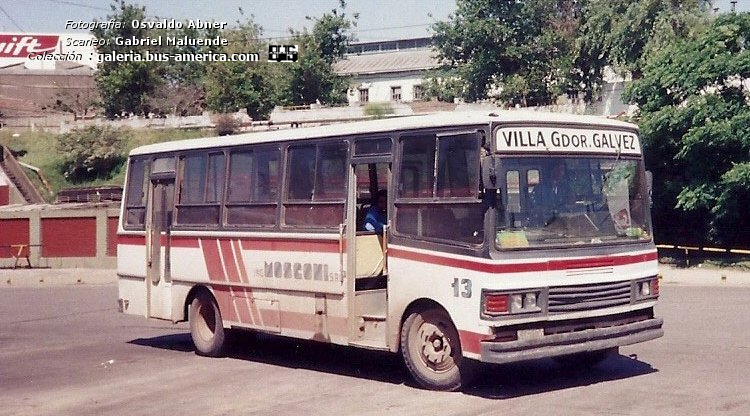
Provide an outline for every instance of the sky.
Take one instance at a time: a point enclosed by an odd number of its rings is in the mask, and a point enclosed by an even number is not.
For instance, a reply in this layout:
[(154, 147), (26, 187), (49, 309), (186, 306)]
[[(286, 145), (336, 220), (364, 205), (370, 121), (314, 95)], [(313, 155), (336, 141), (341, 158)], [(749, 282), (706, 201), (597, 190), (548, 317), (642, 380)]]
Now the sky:
[[(305, 27), (311, 28), (312, 24), (305, 16), (317, 17), (338, 7), (338, 0), (175, 0), (128, 0), (128, 2), (146, 6), (147, 16), (183, 21), (187, 19), (215, 20), (233, 25), (238, 19), (244, 20), (237, 9), (241, 6), (246, 17), (252, 13), (255, 22), (263, 27), (263, 37), (283, 37), (289, 33), (288, 28), (299, 30)], [(416, 0), (347, 0), (346, 13), (359, 13), (358, 23), (354, 31), (358, 40), (364, 42), (430, 36), (429, 27), (434, 22), (447, 19), (448, 15), (455, 11), (455, 0), (420, 1)], [(78, 31), (64, 28), (67, 20), (81, 21), (103, 20), (111, 13), (110, 0), (0, 0), (0, 32), (61, 33)]]
[[(297, 30), (312, 26), (306, 16), (316, 17), (338, 6), (339, 0), (128, 0), (128, 2), (144, 5), (149, 16), (177, 20), (195, 19), (223, 21), (231, 25), (242, 18), (237, 8), (242, 8), (245, 15), (254, 15), (254, 21), (264, 27), (263, 37), (284, 37), (290, 28)], [(347, 0), (347, 10), (351, 13), (359, 13), (358, 25), (354, 31), (358, 40), (364, 42), (430, 36), (429, 26), (436, 21), (444, 20), (455, 11), (455, 0)], [(81, 21), (103, 20), (110, 12), (111, 0), (0, 0), (0, 31), (10, 32), (45, 33), (77, 32), (64, 27), (67, 20)], [(722, 13), (730, 10), (730, 0), (714, 0), (714, 5)], [(750, 0), (737, 0), (737, 11), (750, 11)]]

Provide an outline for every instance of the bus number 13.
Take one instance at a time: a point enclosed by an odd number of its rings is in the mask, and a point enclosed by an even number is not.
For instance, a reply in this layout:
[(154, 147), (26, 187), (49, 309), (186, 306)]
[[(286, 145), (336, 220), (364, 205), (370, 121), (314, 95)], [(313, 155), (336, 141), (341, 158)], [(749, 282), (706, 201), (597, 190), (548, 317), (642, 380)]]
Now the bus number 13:
[(453, 293), (455, 297), (459, 296), (466, 298), (470, 298), (472, 295), (472, 283), (470, 279), (462, 279), (454, 278), (451, 286), (453, 289)]

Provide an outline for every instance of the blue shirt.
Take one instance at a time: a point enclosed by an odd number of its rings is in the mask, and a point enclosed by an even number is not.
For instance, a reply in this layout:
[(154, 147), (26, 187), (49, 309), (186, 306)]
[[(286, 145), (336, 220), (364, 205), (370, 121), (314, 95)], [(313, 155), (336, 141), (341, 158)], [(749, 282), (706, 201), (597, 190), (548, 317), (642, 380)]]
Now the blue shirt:
[(383, 232), (383, 227), (386, 221), (383, 213), (379, 210), (377, 206), (374, 205), (369, 208), (365, 217), (364, 228), (369, 231), (373, 231), (379, 234)]

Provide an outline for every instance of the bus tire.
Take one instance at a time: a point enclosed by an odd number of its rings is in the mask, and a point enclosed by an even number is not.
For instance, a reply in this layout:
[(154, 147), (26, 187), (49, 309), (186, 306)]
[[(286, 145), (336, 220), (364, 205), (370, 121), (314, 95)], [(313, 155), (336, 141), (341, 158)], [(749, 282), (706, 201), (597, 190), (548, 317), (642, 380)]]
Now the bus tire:
[(430, 308), (411, 313), (404, 322), (401, 332), (400, 341), (401, 354), (408, 369), (415, 380), (423, 387), (431, 390), (450, 391), (457, 391), (468, 379), (469, 363), (463, 359), (457, 330), (446, 312), (439, 308)]
[(204, 291), (198, 293), (192, 301), (190, 305), (189, 323), (192, 339), (198, 355), (213, 357), (221, 356), (224, 348), (226, 336), (222, 320), (220, 311), (216, 302), (210, 293)]

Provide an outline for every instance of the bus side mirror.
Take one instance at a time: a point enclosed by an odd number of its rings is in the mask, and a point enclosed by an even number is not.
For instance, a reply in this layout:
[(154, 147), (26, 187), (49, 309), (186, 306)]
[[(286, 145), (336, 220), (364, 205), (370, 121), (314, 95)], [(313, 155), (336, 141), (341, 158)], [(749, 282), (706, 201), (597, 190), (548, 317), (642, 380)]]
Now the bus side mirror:
[(499, 182), (497, 174), (499, 170), (499, 159), (493, 155), (483, 157), (481, 169), (482, 173), (482, 182), (485, 189), (490, 190), (494, 190), (499, 188)]
[(647, 193), (649, 202), (649, 206), (653, 206), (652, 191), (653, 193), (653, 175), (651, 171), (646, 171), (646, 179)]

